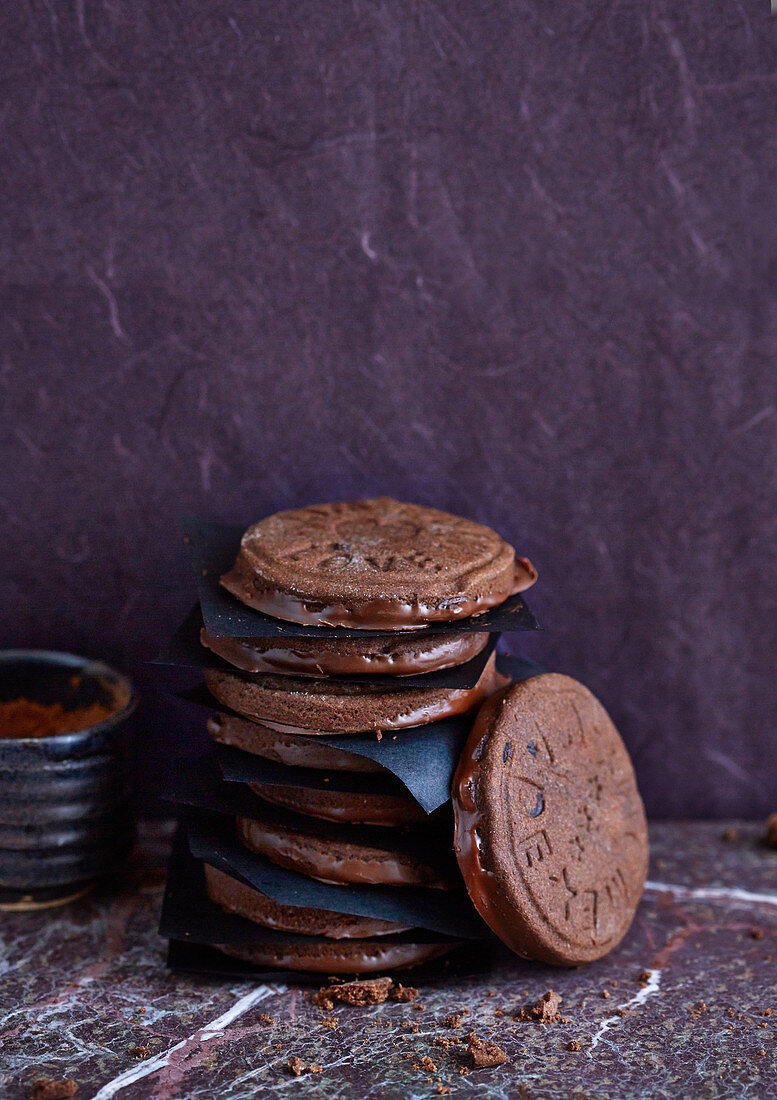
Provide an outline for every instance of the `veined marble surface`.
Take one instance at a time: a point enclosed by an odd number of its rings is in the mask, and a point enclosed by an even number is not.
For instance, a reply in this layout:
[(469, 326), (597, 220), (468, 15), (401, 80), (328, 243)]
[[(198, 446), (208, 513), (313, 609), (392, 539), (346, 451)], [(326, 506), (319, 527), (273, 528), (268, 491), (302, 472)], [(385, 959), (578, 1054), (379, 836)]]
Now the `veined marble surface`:
[[(609, 958), (575, 971), (560, 971), (501, 956), (479, 966), (454, 963), (430, 977), (403, 979), (420, 987), (418, 1003), (320, 1009), (309, 1003), (310, 987), (174, 974), (165, 971), (165, 943), (156, 933), (170, 829), (162, 824), (145, 825), (131, 871), (117, 890), (104, 889), (61, 909), (31, 914), (0, 914), (3, 953), (0, 957), (0, 1096), (14, 1100), (30, 1095), (36, 1076), (77, 1082), (76, 1100), (215, 1097), (226, 1100), (279, 1096), (383, 1099), (445, 1096), (537, 1099), (560, 1096), (619, 1100), (700, 1097), (773, 1098), (777, 1091), (777, 853), (763, 848), (757, 825), (733, 823), (737, 839), (723, 840), (724, 823), (654, 824), (650, 882), (628, 938)], [(461, 1038), (471, 1031), (497, 1042), (510, 1057), (505, 1066), (461, 1073), (463, 1045), (444, 1050), (434, 1040)], [(546, 1025), (517, 1022), (514, 1013), (550, 988), (561, 994), (564, 1022)], [(295, 1077), (286, 1064), (293, 1055), (322, 1070)], [(467, 1009), (460, 1029), (443, 1026), (444, 1016)], [(566, 1047), (576, 1039), (580, 1052)]]

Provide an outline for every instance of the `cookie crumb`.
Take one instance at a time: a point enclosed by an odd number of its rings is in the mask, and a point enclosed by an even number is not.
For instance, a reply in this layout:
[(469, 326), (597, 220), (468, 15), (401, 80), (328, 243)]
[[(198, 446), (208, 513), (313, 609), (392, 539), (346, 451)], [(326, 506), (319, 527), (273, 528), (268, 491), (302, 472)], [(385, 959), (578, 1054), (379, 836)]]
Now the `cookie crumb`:
[(608, 999), (612, 996), (611, 995), (609, 991), (605, 989), (601, 991), (601, 997), (604, 999)]
[(649, 984), (652, 976), (651, 972), (646, 970), (642, 970), (637, 976), (636, 980), (643, 987)]
[(316, 1064), (312, 1064), (309, 1068), (309, 1072), (315, 1074), (322, 1073), (323, 1069), (321, 1065)]
[(420, 1064), (423, 1069), (430, 1073), (436, 1073), (438, 1067), (427, 1054), (420, 1059)]
[(777, 813), (772, 813), (766, 821), (766, 829), (765, 842), (768, 847), (777, 849)]
[(129, 1053), (136, 1057), (143, 1058), (149, 1056), (151, 1052), (149, 1046), (136, 1045), (129, 1048)]
[(320, 1022), (322, 1026), (334, 1030), (337, 1026), (337, 1017), (332, 1016), (330, 1017), (324, 1017)]
[(738, 834), (737, 830), (731, 827), (726, 827), (721, 834), (721, 839), (725, 842), (734, 842), (738, 840)]
[(30, 1095), (30, 1100), (65, 1100), (74, 1095), (78, 1087), (77, 1083), (73, 1079), (54, 1080), (41, 1078), (34, 1083)]
[(468, 1047), (467, 1052), (472, 1066), (477, 1069), (494, 1067), (503, 1064), (508, 1061), (508, 1056), (498, 1045), (491, 1041), (478, 1038), (474, 1032), (467, 1037)]
[(270, 1026), (275, 1024), (275, 1019), (269, 1015), (265, 1013), (260, 1013), (258, 1017), (258, 1023), (265, 1025)]
[(449, 1028), (457, 1028), (462, 1026), (463, 1017), (470, 1014), (468, 1009), (462, 1009), (457, 1012), (452, 1013), (443, 1018), (442, 1024)]
[(299, 1076), (306, 1072), (308, 1067), (304, 1061), (297, 1056), (291, 1056), (287, 1062), (287, 1067), (295, 1076)]
[(558, 1009), (562, 999), (560, 995), (549, 989), (530, 1008), (522, 1008), (515, 1014), (514, 1018), (523, 1021), (535, 1021), (539, 1023), (549, 1023), (561, 1021), (561, 1017)]
[(764, 937), (764, 933), (763, 929), (759, 928), (752, 928), (749, 933), (750, 937), (756, 940), (762, 940)]
[(385, 1002), (394, 983), (392, 978), (387, 977), (333, 984), (322, 988), (311, 998), (314, 1004), (326, 1010), (331, 1010), (337, 1001), (354, 1006), (361, 1006), (379, 1004)]
[(389, 1000), (400, 1003), (408, 1003), (416, 1000), (418, 996), (418, 989), (410, 986), (404, 986), (400, 983), (397, 983), (394, 988), (390, 990)]
[(569, 1051), (578, 1052), (581, 1050), (581, 1043), (577, 1040), (571, 1040), (565, 1044), (565, 1049)]
[(436, 1092), (440, 1095), (446, 1095), (451, 1094), (452, 1091), (451, 1088), (440, 1083), (438, 1083), (436, 1087)]

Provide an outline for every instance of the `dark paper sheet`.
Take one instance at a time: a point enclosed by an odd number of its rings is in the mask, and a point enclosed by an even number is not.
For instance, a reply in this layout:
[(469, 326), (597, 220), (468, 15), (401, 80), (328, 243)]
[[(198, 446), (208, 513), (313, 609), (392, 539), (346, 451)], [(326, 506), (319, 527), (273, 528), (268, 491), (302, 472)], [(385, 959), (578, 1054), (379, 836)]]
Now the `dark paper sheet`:
[[(397, 777), (428, 814), (449, 800), (451, 779), (473, 721), (472, 715), (462, 715), (418, 727), (385, 733), (379, 741), (374, 733), (316, 737), (317, 741), (366, 757), (381, 764)], [(544, 671), (536, 663), (521, 658), (500, 654), (497, 659), (499, 670), (516, 681), (527, 679)], [(224, 707), (216, 703), (204, 688), (181, 693), (181, 698), (214, 712), (225, 711)]]
[(239, 840), (232, 819), (201, 812), (187, 815), (188, 840), (192, 855), (261, 891), (279, 904), (299, 906), (387, 920), (460, 938), (475, 939), (490, 936), (489, 931), (475, 910), (464, 888), (453, 891), (443, 891), (426, 888), (359, 885), (333, 886), (277, 866), (271, 861), (248, 850)]
[[(499, 639), (499, 633), (492, 633), (485, 648), (471, 660), (458, 666), (419, 675), (401, 677), (358, 675), (336, 678), (327, 676), (326, 681), (330, 683), (345, 681), (389, 689), (402, 690), (413, 687), (436, 688), (471, 688), (476, 684)], [(158, 665), (226, 671), (248, 680), (254, 680), (268, 673), (251, 673), (235, 667), (200, 643), (200, 633), (203, 623), (201, 610), (198, 604), (189, 614), (173, 636), (168, 646), (153, 663)], [(283, 673), (270, 673), (277, 676)]]
[(407, 797), (409, 793), (404, 785), (390, 773), (363, 773), (332, 770), (327, 771), (281, 764), (249, 752), (229, 746), (217, 744), (215, 748), (217, 761), (223, 778), (230, 783), (252, 783), (274, 786), (298, 788), (367, 796), (392, 794)]
[(341, 844), (352, 842), (378, 848), (392, 848), (425, 862), (434, 859), (436, 863), (447, 864), (450, 845), (450, 822), (446, 817), (430, 819), (427, 823), (400, 828), (391, 828), (369, 825), (330, 823), (263, 800), (242, 783), (230, 783), (223, 780), (213, 754), (204, 754), (195, 760), (178, 760), (175, 777), (165, 798), (175, 804), (226, 815), (231, 818), (244, 817), (258, 820)]
[[(234, 563), (245, 528), (239, 525), (228, 525), (187, 517), (182, 523), (193, 562), (203, 618), (208, 631), (215, 636), (242, 637), (282, 636), (290, 637), (299, 636), (336, 638), (389, 636), (396, 631), (368, 631), (337, 627), (311, 627), (274, 619), (241, 603), (220, 585), (219, 579)], [(452, 622), (435, 623), (427, 629), (433, 633), (525, 631), (539, 629), (538, 623), (520, 593), (509, 598), (501, 605), (481, 615)]]

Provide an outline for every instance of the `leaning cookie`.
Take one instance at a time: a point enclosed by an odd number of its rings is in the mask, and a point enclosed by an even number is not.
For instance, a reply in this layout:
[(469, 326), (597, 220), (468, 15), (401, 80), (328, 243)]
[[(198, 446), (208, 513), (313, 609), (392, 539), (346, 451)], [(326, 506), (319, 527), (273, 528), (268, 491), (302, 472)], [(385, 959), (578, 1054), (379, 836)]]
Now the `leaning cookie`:
[(602, 704), (581, 684), (563, 675), (544, 674), (513, 685), (489, 699), (479, 713), (455, 774), (452, 790), (455, 824), (455, 851), (468, 892), (480, 914), (498, 936), (520, 956), (571, 967), (604, 956), (623, 938), (631, 923), (646, 879), (648, 852), (646, 820), (629, 755)]
[(412, 932), (406, 932), (400, 940), (368, 939), (355, 940), (312, 939), (304, 944), (294, 940), (287, 943), (262, 943), (254, 945), (216, 945), (223, 953), (255, 966), (307, 971), (329, 975), (373, 973), (390, 969), (402, 969), (414, 967), (446, 955), (459, 946), (459, 941), (443, 940), (436, 942), (414, 942)]
[(308, 935), (319, 935), (335, 939), (360, 938), (392, 934), (405, 930), (407, 926), (394, 922), (306, 907), (279, 904), (258, 890), (207, 864), (204, 868), (207, 892), (211, 900), (228, 912), (236, 914), (265, 927)]
[(483, 613), (534, 583), (537, 575), (529, 560), (516, 558), (514, 548), (488, 527), (438, 510), (382, 498), (319, 505), (277, 513), (251, 526), (244, 534), (235, 566), (220, 581), (241, 602), (277, 618), (303, 624), (397, 631), (422, 628), (435, 622), (455, 620)]
[(313, 733), (344, 733), (374, 730), (390, 730), (422, 725), (468, 711), (506, 682), (496, 669), (492, 653), (475, 687), (466, 689), (374, 687), (340, 681), (320, 681), (268, 675), (249, 680), (237, 674), (206, 669), (204, 674), (207, 687), (217, 700), (234, 711), (281, 731)]
[(488, 643), (489, 635), (485, 633), (426, 634), (342, 639), (324, 639), (303, 637), (282, 640), (276, 637), (258, 638), (237, 638), (212, 636), (203, 627), (200, 638), (202, 644), (231, 664), (244, 671), (288, 674), (318, 678), (360, 675), (400, 677), (425, 674), (457, 666), (472, 660)]

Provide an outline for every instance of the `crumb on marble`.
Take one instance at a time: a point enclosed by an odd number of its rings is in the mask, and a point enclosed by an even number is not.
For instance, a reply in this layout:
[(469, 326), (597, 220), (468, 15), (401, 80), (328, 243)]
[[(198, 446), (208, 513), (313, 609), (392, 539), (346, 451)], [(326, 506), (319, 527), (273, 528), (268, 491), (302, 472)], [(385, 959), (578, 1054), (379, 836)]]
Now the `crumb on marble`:
[(444, 1017), (442, 1022), (445, 1027), (452, 1028), (457, 1028), (461, 1026), (464, 1017), (470, 1014), (468, 1009), (464, 1008), (454, 1013), (452, 1013)]
[(768, 847), (771, 848), (777, 849), (777, 813), (773, 813), (768, 818), (766, 822), (766, 829), (765, 842)]
[(575, 1052), (579, 1052), (581, 1049), (581, 1043), (577, 1040), (571, 1040), (565, 1044), (565, 1049), (569, 1051)]
[(508, 1061), (508, 1056), (495, 1042), (478, 1038), (475, 1033), (471, 1033), (467, 1038), (468, 1045), (467, 1052), (472, 1066), (477, 1069), (495, 1067)]
[(521, 1021), (531, 1021), (543, 1023), (561, 1022), (562, 1018), (558, 1010), (562, 999), (560, 995), (552, 990), (548, 990), (530, 1008), (522, 1008), (516, 1013), (514, 1018)]
[(289, 1059), (286, 1064), (288, 1068), (294, 1076), (299, 1076), (307, 1072), (312, 1073), (322, 1073), (323, 1066), (313, 1064), (308, 1065), (301, 1059), (297, 1056), (292, 1055)]
[(151, 1051), (148, 1046), (140, 1045), (135, 1045), (129, 1048), (129, 1053), (138, 1058), (144, 1058), (150, 1055)]
[(407, 1003), (415, 1001), (418, 996), (418, 989), (410, 986), (404, 986), (398, 982), (389, 992), (389, 1000), (400, 1003)]
[(30, 1100), (65, 1100), (74, 1095), (78, 1088), (77, 1083), (72, 1079), (53, 1080), (40, 1077), (33, 1085), (29, 1096)]
[(721, 834), (721, 839), (725, 842), (731, 843), (738, 840), (738, 833), (736, 829), (731, 827), (726, 827)]
[(357, 1006), (373, 1005), (385, 1002), (394, 983), (391, 977), (382, 977), (332, 984), (321, 988), (312, 998), (314, 1004), (326, 1010), (331, 1010), (336, 1002)]

